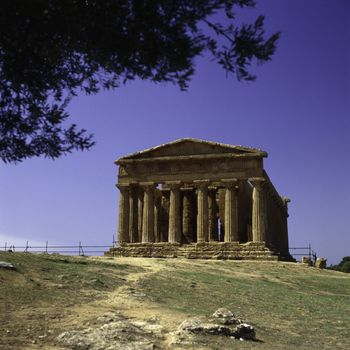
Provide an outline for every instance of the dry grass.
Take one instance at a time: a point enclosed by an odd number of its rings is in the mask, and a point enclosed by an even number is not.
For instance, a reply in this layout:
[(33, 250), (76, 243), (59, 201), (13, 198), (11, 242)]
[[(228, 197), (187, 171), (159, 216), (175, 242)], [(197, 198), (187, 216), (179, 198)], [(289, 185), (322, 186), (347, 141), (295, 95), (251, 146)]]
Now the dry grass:
[(77, 310), (82, 306), (86, 307), (91, 302), (105, 298), (109, 293), (125, 283), (125, 277), (131, 272), (143, 270), (123, 264), (111, 264), (82, 257), (71, 257), (40, 254), (6, 253), (0, 252), (0, 261), (14, 262), (18, 271), (12, 271), (0, 269), (0, 349), (24, 349), (52, 341), (58, 333), (64, 331), (67, 325), (78, 315)]
[[(349, 275), (311, 268), (292, 263), (263, 262), (265, 263), (225, 261), (203, 261), (199, 262), (185, 261), (179, 263), (174, 261), (169, 263), (174, 271), (154, 275), (142, 283), (146, 293), (166, 309), (196, 315), (209, 315), (219, 307), (226, 307), (230, 309), (239, 317), (247, 320), (255, 326), (260, 343), (241, 343), (239, 349), (308, 349), (312, 347), (323, 349), (350, 349), (349, 335), (350, 309), (350, 280)], [(229, 348), (229, 342), (223, 342), (221, 346)]]
[(210, 316), (218, 307), (226, 307), (232, 310), (237, 316), (250, 322), (256, 327), (259, 342), (238, 342), (229, 338), (212, 336), (205, 339), (208, 349), (307, 349), (311, 348), (328, 349), (350, 349), (349, 329), (350, 313), (350, 280), (349, 275), (333, 271), (315, 269), (292, 263), (228, 261), (216, 261), (148, 259), (122, 258), (118, 259), (71, 257), (44, 255), (0, 253), (0, 260), (16, 263), (19, 271), (0, 270), (0, 349), (59, 349), (54, 339), (63, 330), (84, 328), (105, 311), (119, 311), (126, 316), (141, 319), (157, 316), (167, 331), (174, 330), (184, 318), (199, 315)]

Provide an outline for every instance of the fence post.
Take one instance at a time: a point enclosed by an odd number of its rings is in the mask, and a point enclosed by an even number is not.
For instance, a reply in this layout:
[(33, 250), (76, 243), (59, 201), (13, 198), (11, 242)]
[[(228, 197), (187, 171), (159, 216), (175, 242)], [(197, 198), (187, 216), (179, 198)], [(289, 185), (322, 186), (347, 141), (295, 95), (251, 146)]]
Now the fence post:
[(48, 240), (46, 240), (46, 248), (45, 251), (47, 255), (48, 253)]
[(81, 244), (81, 241), (79, 241), (79, 256), (82, 255), (80, 256), (84, 256), (84, 252), (83, 248)]
[(310, 261), (311, 259), (312, 254), (311, 247), (311, 243), (309, 243), (308, 251), (309, 257)]
[(5, 242), (5, 253), (7, 250), (7, 242)]

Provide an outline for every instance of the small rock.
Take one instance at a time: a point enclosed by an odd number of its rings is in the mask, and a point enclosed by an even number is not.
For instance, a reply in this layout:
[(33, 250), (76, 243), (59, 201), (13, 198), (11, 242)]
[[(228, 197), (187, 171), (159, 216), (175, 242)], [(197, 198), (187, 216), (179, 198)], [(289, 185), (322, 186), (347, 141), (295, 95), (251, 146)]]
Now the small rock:
[(14, 264), (3, 261), (0, 261), (0, 268), (11, 270), (17, 271), (16, 270), (16, 268)]
[(148, 320), (148, 322), (155, 323), (159, 321), (159, 318), (156, 316), (151, 316)]
[(78, 331), (73, 331), (69, 332), (65, 332), (58, 336), (57, 339), (59, 342), (64, 344), (64, 345), (69, 347), (73, 349), (86, 350), (90, 349), (90, 343), (88, 343)]
[(230, 328), (226, 326), (222, 325), (209, 323), (206, 323), (202, 325), (203, 327), (203, 332), (207, 334), (220, 335), (225, 335), (229, 336), (232, 332)]
[(327, 259), (323, 258), (317, 258), (315, 263), (315, 267), (318, 268), (323, 269), (327, 267)]
[(211, 319), (208, 320), (204, 317), (196, 317), (184, 320), (179, 326), (176, 332), (171, 333), (171, 339), (170, 344), (174, 345), (178, 344), (187, 345), (194, 344), (196, 335), (200, 334), (228, 336), (242, 340), (251, 340), (255, 339), (255, 328), (239, 319), (236, 319), (231, 311), (225, 308), (221, 308), (214, 313)]
[(230, 328), (226, 326), (221, 325), (208, 322), (205, 318), (197, 317), (189, 319), (188, 319), (182, 322), (178, 328), (179, 331), (185, 331), (193, 333), (219, 334), (222, 334), (229, 335), (231, 332)]
[(212, 316), (218, 318), (225, 318), (234, 317), (234, 315), (229, 309), (225, 308), (218, 308), (220, 309), (216, 310)]
[(108, 323), (118, 321), (122, 319), (122, 317), (116, 313), (110, 312), (108, 312), (97, 318), (97, 321), (101, 323)]
[(164, 328), (160, 325), (156, 324), (151, 324), (145, 323), (147, 324), (140, 328), (146, 333), (149, 333), (158, 334), (162, 333), (163, 329)]
[(233, 325), (241, 323), (242, 321), (236, 318), (232, 312), (228, 309), (226, 308), (218, 308), (220, 309), (216, 310), (212, 316), (215, 320), (215, 322), (217, 322), (224, 325)]
[(301, 260), (302, 264), (304, 264), (308, 266), (312, 266), (312, 262), (311, 258), (307, 256), (303, 256)]
[(255, 331), (254, 327), (246, 323), (242, 323), (238, 325), (237, 325), (235, 333), (236, 333), (236, 337), (240, 339), (242, 338), (243, 339), (251, 340), (255, 339)]
[(147, 324), (147, 322), (143, 321), (133, 321), (132, 324), (137, 327), (142, 328), (144, 328)]
[(196, 332), (200, 332), (202, 329), (202, 325), (205, 321), (206, 323), (206, 319), (202, 317), (196, 317), (188, 319), (185, 320), (179, 325), (178, 330), (181, 331), (189, 331), (194, 333)]

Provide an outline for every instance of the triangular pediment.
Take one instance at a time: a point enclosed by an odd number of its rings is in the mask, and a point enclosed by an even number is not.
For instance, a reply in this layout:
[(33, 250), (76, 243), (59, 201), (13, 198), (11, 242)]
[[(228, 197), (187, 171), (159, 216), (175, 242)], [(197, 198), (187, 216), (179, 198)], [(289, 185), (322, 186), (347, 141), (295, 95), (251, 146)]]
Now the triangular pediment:
[(265, 152), (255, 148), (238, 146), (190, 138), (184, 138), (168, 143), (138, 152), (123, 157), (120, 159), (142, 159), (170, 157), (193, 156), (205, 155), (222, 154), (245, 155), (254, 155), (263, 157), (267, 155)]

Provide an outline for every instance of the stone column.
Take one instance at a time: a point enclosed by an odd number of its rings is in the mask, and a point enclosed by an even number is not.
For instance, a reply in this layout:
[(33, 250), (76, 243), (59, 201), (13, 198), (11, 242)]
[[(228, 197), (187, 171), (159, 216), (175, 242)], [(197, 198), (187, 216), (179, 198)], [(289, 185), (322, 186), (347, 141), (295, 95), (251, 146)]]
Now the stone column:
[(209, 218), (208, 216), (209, 226), (208, 230), (209, 232), (209, 241), (218, 241), (218, 226), (217, 209), (216, 197), (217, 189), (215, 188), (210, 188), (208, 194), (208, 212)]
[(133, 186), (130, 188), (129, 199), (129, 242), (134, 243), (138, 242), (138, 215), (137, 194), (137, 187)]
[(192, 221), (193, 209), (192, 204), (193, 206), (192, 197), (192, 192), (190, 189), (186, 189), (183, 193), (183, 198), (182, 205), (183, 209), (182, 218), (182, 230), (183, 236), (185, 243), (192, 243), (193, 241), (193, 225)]
[(247, 242), (249, 242), (253, 240), (252, 235), (252, 226), (249, 222), (247, 225), (246, 231), (247, 229)]
[(155, 188), (153, 183), (148, 183), (143, 185), (144, 187), (143, 213), (142, 232), (142, 242), (145, 243), (154, 242), (154, 190)]
[(226, 179), (221, 181), (225, 186), (225, 228), (225, 235), (224, 242), (239, 242), (238, 231), (238, 206), (237, 183), (237, 179)]
[(265, 179), (263, 178), (253, 178), (249, 180), (253, 184), (253, 188), (252, 201), (253, 199), (252, 208), (252, 234), (253, 242), (266, 242), (266, 222), (265, 203), (264, 199), (263, 186)]
[(117, 185), (117, 186), (120, 191), (119, 205), (118, 226), (118, 240), (120, 244), (123, 244), (129, 242), (128, 230), (129, 210), (129, 186), (123, 185)]
[(270, 247), (271, 247), (273, 242), (274, 229), (273, 216), (274, 218), (273, 211), (273, 195), (271, 189), (272, 188), (267, 188), (265, 192), (266, 215), (266, 245)]
[(284, 215), (283, 219), (283, 223), (284, 231), (283, 229), (284, 239), (284, 249), (285, 249), (288, 254), (289, 252), (289, 248), (288, 229), (288, 216), (289, 218), (288, 209), (288, 203), (292, 202), (291, 201), (290, 198), (286, 197), (282, 197), (285, 207)]
[(180, 182), (165, 183), (170, 186), (170, 192), (169, 215), (169, 219), (168, 240), (169, 243), (181, 243), (181, 226), (180, 203)]
[(199, 243), (208, 241), (208, 190), (209, 180), (199, 180), (193, 182), (198, 186), (197, 195), (197, 203), (198, 201), (197, 208), (197, 242)]
[(225, 225), (224, 221), (225, 215), (225, 189), (223, 188), (219, 188), (218, 191), (218, 196), (219, 202), (218, 200), (219, 218), (219, 224), (220, 232), (219, 241), (222, 242), (224, 241), (225, 233)]
[(143, 202), (144, 192), (141, 186), (138, 188), (137, 197), (137, 205), (138, 209), (137, 210), (138, 214), (137, 218), (138, 222), (137, 224), (138, 232), (138, 242), (142, 242), (142, 231), (143, 213)]
[(161, 196), (161, 192), (157, 189), (156, 188), (154, 199), (154, 241), (157, 242), (161, 242), (162, 240), (160, 226), (160, 216), (161, 212), (160, 208)]

